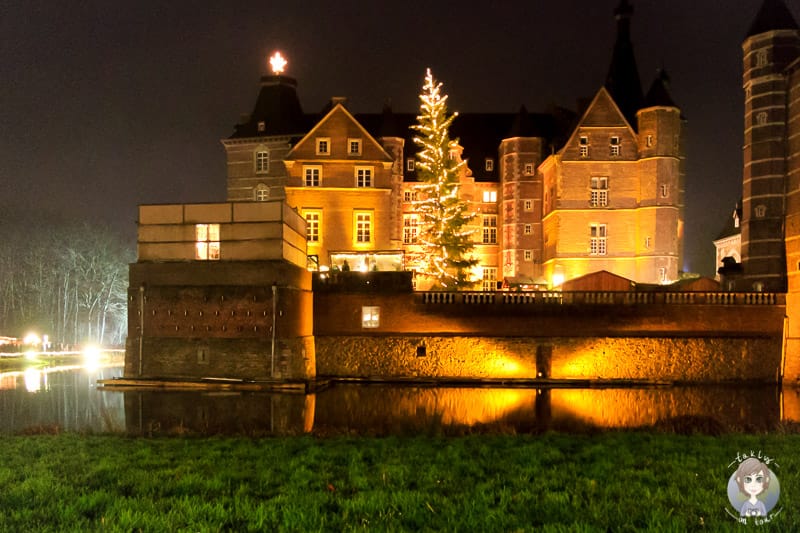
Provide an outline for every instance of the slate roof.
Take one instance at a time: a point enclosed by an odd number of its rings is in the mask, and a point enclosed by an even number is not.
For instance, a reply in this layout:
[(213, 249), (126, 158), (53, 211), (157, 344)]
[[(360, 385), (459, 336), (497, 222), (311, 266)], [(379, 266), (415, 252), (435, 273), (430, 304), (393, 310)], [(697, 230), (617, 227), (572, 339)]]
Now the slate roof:
[(775, 30), (798, 30), (798, 25), (793, 16), (782, 0), (765, 0), (755, 18), (746, 36), (749, 37), (762, 33)]
[(645, 107), (658, 106), (678, 107), (672, 99), (668, 89), (669, 85), (669, 77), (665, 70), (660, 70), (656, 78), (653, 82), (645, 97)]
[[(296, 90), (297, 84), (295, 79), (280, 75), (268, 75), (261, 78), (261, 88), (253, 111), (246, 121), (235, 126), (235, 130), (230, 139), (265, 136), (292, 135), (307, 133), (313, 125), (312, 117), (303, 113)], [(258, 127), (259, 122), (264, 122), (264, 130), (259, 132)]]
[[(741, 234), (741, 217), (742, 211), (740, 205), (742, 204), (737, 204), (734, 211), (727, 217), (726, 223), (723, 229), (722, 229), (714, 240), (715, 241), (740, 234)], [(740, 221), (740, 226), (738, 227), (735, 226), (734, 213), (735, 212), (738, 217)]]
[(636, 119), (636, 112), (641, 109), (644, 101), (641, 83), (630, 37), (630, 20), (634, 8), (625, 0), (621, 0), (619, 6), (615, 9), (614, 14), (617, 21), (617, 35), (607, 76), (605, 86), (630, 125), (635, 129), (637, 124)]

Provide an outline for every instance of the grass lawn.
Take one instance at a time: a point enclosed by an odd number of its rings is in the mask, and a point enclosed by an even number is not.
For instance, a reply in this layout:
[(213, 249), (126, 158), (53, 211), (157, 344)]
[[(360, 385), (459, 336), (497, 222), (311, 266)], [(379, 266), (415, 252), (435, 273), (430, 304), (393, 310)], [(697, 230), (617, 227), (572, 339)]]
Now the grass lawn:
[(575, 435), (548, 433), (540, 435), (476, 435), (457, 437), (322, 438), (309, 436), (270, 438), (142, 438), (72, 434), (0, 437), (0, 531), (407, 531), (430, 530), (457, 531), (633, 531), (740, 530), (741, 526), (725, 510), (732, 510), (725, 491), (737, 453), (755, 451), (775, 458), (779, 466), (770, 465), (780, 481), (781, 496), (775, 509), (783, 508), (763, 530), (788, 531), (800, 528), (800, 434), (689, 436), (630, 431)]

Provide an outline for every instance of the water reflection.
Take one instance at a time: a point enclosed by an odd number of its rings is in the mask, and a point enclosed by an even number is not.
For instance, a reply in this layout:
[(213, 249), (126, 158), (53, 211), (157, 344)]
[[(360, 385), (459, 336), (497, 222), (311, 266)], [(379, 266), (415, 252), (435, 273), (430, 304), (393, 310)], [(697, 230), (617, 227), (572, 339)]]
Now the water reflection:
[(549, 429), (579, 432), (588, 428), (621, 428), (654, 426), (676, 429), (675, 422), (713, 421), (711, 426), (701, 424), (700, 429), (714, 428), (748, 430), (770, 430), (784, 421), (800, 421), (800, 395), (797, 389), (747, 386), (664, 387), (628, 389), (575, 389), (463, 388), (338, 384), (315, 394), (142, 390), (101, 390), (95, 381), (121, 376), (121, 366), (94, 370), (68, 367), (59, 369), (39, 368), (0, 374), (0, 433), (67, 431), (113, 432), (146, 435), (231, 434), (243, 435), (344, 434), (388, 435), (393, 434), (460, 434), (466, 432), (506, 432), (529, 433)]

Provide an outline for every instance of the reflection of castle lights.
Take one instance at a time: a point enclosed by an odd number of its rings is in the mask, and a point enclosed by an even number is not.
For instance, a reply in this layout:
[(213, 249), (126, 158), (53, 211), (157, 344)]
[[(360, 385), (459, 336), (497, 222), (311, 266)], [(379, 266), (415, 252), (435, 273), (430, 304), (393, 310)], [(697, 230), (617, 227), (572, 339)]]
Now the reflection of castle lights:
[(89, 345), (84, 348), (83, 353), (84, 366), (88, 371), (92, 371), (97, 370), (100, 364), (100, 350), (97, 346)]
[(27, 368), (24, 373), (25, 387), (28, 392), (36, 392), (40, 391), (41, 387), (41, 373), (38, 369), (32, 368)]

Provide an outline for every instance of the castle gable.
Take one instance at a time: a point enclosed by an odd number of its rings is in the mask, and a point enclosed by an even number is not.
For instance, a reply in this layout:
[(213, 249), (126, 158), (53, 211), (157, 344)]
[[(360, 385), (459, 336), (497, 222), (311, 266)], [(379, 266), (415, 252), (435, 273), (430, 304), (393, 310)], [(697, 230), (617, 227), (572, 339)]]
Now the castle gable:
[(625, 146), (630, 147), (636, 147), (636, 134), (606, 89), (602, 87), (589, 105), (561, 151), (564, 160), (606, 160), (621, 157), (628, 160), (634, 155), (629, 148), (624, 150), (620, 148), (617, 154), (612, 147), (615, 143), (621, 147)]
[(393, 162), (392, 158), (367, 130), (339, 102), (292, 148), (285, 160), (316, 160), (323, 159), (340, 161), (347, 160)]

